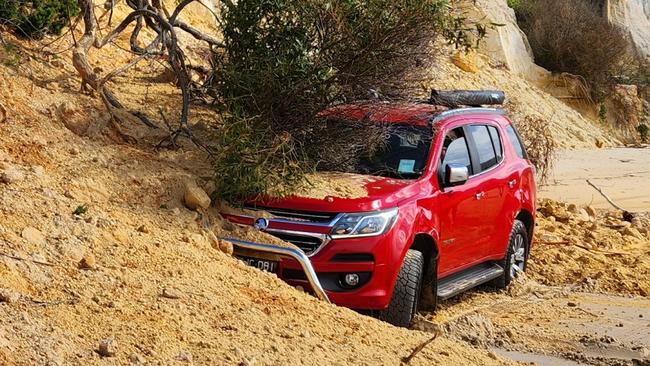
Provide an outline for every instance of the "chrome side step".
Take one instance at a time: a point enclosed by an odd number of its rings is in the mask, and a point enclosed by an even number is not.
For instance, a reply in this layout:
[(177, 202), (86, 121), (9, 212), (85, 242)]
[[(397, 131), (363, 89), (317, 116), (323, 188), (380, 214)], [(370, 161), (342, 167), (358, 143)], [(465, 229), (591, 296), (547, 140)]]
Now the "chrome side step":
[(233, 238), (219, 237), (219, 239), (227, 241), (238, 247), (253, 251), (276, 254), (282, 256), (287, 256), (292, 258), (300, 264), (316, 296), (327, 303), (332, 303), (323, 289), (309, 259), (302, 250), (296, 247), (294, 248), (281, 246), (270, 244), (256, 243)]
[(445, 300), (474, 287), (492, 280), (502, 275), (504, 271), (503, 268), (496, 264), (488, 263), (484, 263), (444, 278), (439, 281), (437, 288), (437, 295), (440, 300)]

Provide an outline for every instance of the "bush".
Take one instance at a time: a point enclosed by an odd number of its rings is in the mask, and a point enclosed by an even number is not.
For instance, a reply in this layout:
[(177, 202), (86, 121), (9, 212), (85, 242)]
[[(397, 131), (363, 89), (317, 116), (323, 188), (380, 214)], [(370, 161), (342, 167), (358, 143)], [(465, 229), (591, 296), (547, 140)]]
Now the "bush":
[(648, 142), (648, 138), (650, 133), (650, 127), (647, 126), (649, 125), (644, 124), (640, 124), (637, 128), (637, 130), (641, 139), (642, 142)]
[(0, 24), (6, 24), (23, 36), (35, 38), (40, 38), (47, 34), (59, 34), (64, 27), (70, 24), (70, 18), (78, 15), (80, 11), (76, 0), (0, 0)]
[(405, 96), (408, 86), (406, 81), (426, 70), (433, 58), (432, 41), (440, 34), (450, 43), (469, 48), (475, 40), (468, 34), (482, 34), (484, 27), (471, 28), (451, 15), (448, 3), (442, 0), (342, 0), (325, 2), (313, 0), (240, 0), (236, 2), (222, 2), (221, 9), (224, 51), (215, 55), (213, 65), (213, 89), (218, 105), (224, 112), (224, 125), (217, 140), (218, 150), (215, 161), (217, 191), (223, 198), (235, 200), (258, 195), (281, 195), (289, 192), (325, 157), (312, 146), (328, 146), (332, 155), (325, 158), (335, 161), (346, 158), (350, 152), (349, 146), (360, 146), (374, 140), (370, 129), (367, 134), (337, 138), (339, 134), (324, 130), (318, 113), (329, 106), (341, 102), (367, 98), (370, 90), (395, 97)]
[(592, 97), (596, 100), (601, 100), (615, 82), (615, 78), (626, 72), (629, 64), (625, 62), (628, 54), (628, 42), (626, 33), (600, 16), (600, 2), (584, 0), (519, 0), (520, 4), (516, 8), (518, 22), (527, 36), (534, 54), (536, 63), (552, 71), (571, 73), (585, 78), (591, 90)]

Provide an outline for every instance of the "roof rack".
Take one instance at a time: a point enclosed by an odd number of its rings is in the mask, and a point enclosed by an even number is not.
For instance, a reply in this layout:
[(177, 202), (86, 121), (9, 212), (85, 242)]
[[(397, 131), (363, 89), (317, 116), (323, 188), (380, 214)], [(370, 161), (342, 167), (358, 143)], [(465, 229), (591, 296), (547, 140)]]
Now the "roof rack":
[(440, 90), (432, 89), (430, 98), (425, 103), (444, 106), (454, 109), (464, 107), (462, 106), (473, 107), (481, 107), (487, 105), (503, 105), (505, 100), (505, 94), (503, 91), (495, 90)]

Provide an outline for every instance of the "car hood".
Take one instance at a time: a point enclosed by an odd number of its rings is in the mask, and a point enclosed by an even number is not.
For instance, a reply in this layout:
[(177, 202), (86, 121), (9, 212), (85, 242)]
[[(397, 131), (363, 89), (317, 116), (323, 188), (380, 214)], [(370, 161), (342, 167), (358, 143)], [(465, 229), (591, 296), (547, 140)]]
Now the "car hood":
[[(342, 173), (327, 173), (326, 176), (319, 176), (320, 182), (315, 182), (313, 189), (282, 198), (262, 199), (248, 203), (260, 207), (317, 212), (360, 212), (381, 210), (396, 207), (404, 200), (421, 195), (421, 191), (426, 186), (421, 180), (404, 180), (373, 176)], [(339, 183), (346, 180), (346, 185), (355, 189), (347, 189)]]

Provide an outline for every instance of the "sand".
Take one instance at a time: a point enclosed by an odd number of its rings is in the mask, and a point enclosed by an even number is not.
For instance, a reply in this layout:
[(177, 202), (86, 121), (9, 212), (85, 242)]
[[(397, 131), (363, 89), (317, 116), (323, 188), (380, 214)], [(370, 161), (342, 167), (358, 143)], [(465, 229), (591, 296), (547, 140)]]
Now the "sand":
[(579, 204), (588, 204), (600, 208), (613, 208), (610, 204), (593, 188), (586, 183), (586, 178), (599, 187), (616, 203), (629, 211), (650, 211), (650, 148), (613, 148), (611, 149), (597, 149), (562, 151), (558, 154), (556, 163), (547, 185), (543, 186), (539, 189), (539, 196)]

